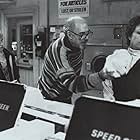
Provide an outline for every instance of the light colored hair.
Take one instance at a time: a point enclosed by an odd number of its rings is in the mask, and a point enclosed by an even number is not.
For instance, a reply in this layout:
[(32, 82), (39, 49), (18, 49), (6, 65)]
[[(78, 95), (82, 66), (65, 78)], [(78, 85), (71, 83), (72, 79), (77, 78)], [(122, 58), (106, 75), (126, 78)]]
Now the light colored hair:
[(73, 17), (69, 17), (71, 18), (67, 19), (65, 25), (63, 27), (63, 31), (65, 32), (69, 30), (73, 30), (72, 31), (75, 29), (75, 25), (77, 24), (74, 24), (78, 21), (85, 21), (85, 22), (87, 21), (83, 18), (79, 16), (75, 16)]

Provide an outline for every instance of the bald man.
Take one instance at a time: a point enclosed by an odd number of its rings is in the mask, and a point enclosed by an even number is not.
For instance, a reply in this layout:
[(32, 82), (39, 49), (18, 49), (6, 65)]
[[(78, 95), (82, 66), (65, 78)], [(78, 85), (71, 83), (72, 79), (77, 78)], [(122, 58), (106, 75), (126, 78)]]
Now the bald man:
[[(46, 99), (64, 102), (69, 103), (71, 102), (71, 97), (73, 93), (84, 91), (94, 88), (103, 88), (99, 86), (97, 86), (100, 79), (98, 78), (98, 74), (90, 75), (86, 76), (80, 75), (81, 67), (82, 66), (83, 50), (85, 46), (85, 44), (88, 40), (89, 35), (91, 32), (89, 28), (85, 19), (78, 16), (74, 17), (72, 17), (67, 20), (63, 28), (64, 34), (64, 35), (59, 37), (55, 42), (51, 44), (47, 50), (45, 55), (44, 64), (41, 77), (40, 78), (38, 82), (39, 90), (40, 88), (41, 92)], [(97, 76), (97, 81), (96, 79)]]

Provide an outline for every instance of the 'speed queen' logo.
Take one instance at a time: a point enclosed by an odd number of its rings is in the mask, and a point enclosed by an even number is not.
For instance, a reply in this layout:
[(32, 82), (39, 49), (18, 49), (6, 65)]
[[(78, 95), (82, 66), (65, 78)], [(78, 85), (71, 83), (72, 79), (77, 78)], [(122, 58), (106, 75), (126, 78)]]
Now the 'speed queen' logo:
[(121, 136), (113, 134), (114, 133), (105, 132), (95, 129), (93, 129), (91, 135), (92, 137), (100, 140), (133, 140), (135, 139), (124, 137), (122, 138)]
[(0, 110), (9, 111), (10, 107), (11, 106), (6, 104), (0, 103)]

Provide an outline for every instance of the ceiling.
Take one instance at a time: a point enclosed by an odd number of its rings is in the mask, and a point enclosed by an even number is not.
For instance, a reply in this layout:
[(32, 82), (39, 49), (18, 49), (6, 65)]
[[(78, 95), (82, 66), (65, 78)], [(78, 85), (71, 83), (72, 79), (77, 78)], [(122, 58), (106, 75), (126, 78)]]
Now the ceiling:
[(0, 0), (0, 9), (5, 9), (6, 8), (10, 5), (15, 3), (17, 1), (15, 0)]

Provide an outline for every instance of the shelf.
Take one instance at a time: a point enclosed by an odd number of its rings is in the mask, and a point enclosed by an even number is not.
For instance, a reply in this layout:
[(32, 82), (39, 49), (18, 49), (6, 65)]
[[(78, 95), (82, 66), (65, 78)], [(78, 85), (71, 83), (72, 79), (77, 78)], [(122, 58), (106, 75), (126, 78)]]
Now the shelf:
[(33, 54), (33, 51), (25, 51), (25, 53)]
[(23, 33), (23, 36), (32, 36), (32, 34), (29, 34)]
[(33, 69), (33, 64), (32, 59), (28, 59), (22, 58), (20, 60), (19, 58), (17, 65), (19, 68), (31, 70)]
[(31, 70), (33, 69), (33, 66), (31, 65), (24, 64), (20, 64), (18, 63), (17, 65), (19, 68)]
[(97, 46), (101, 47), (99, 46), (108, 47), (122, 47), (122, 44), (115, 44), (103, 43), (87, 43), (86, 46)]

